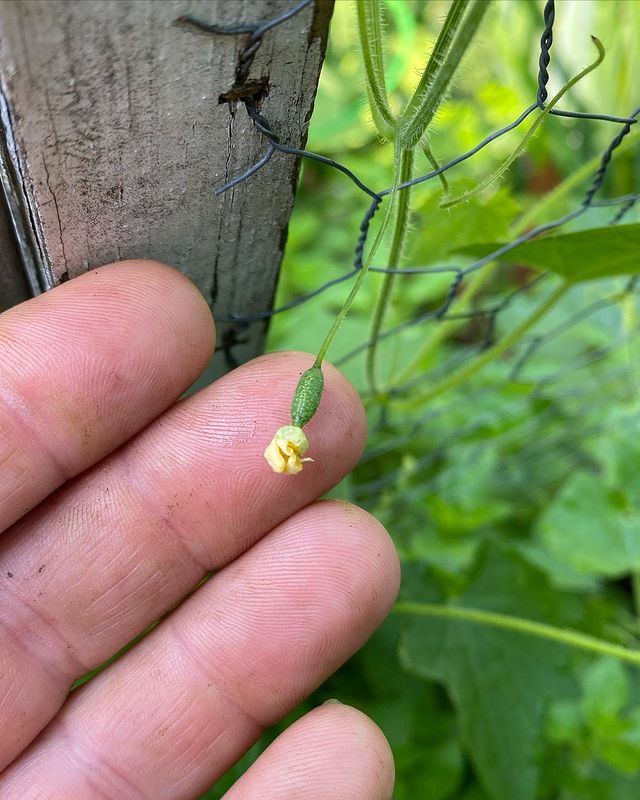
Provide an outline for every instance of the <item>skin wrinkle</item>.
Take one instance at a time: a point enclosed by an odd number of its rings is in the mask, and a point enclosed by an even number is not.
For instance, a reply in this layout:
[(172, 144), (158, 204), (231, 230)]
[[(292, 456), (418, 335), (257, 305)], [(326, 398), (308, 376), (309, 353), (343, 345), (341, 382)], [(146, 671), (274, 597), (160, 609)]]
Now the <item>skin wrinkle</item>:
[[(60, 494), (48, 501), (51, 511), (46, 507), (41, 506), (31, 526), (26, 522), (18, 524), (0, 545), (4, 545), (5, 554), (9, 548), (11, 563), (23, 564), (20, 574), (26, 571), (28, 563), (33, 556), (26, 550), (28, 538), (44, 534), (47, 538), (41, 545), (41, 558), (47, 563), (43, 577), (46, 582), (44, 588), (49, 597), (55, 590), (56, 580), (66, 583), (64, 595), (55, 595), (53, 608), (57, 611), (66, 630), (59, 635), (72, 650), (89, 655), (85, 634), (78, 636), (77, 625), (78, 617), (86, 622), (92, 605), (90, 592), (82, 600), (82, 606), (74, 615), (65, 602), (67, 593), (74, 590), (75, 583), (65, 569), (66, 558), (74, 556), (76, 565), (88, 559), (95, 560), (94, 547), (81, 548), (75, 537), (69, 533), (80, 526), (90, 529), (102, 523), (102, 515), (109, 512), (109, 507), (96, 512), (95, 503), (91, 505), (91, 514), (87, 520), (87, 506), (72, 485), (61, 490)], [(89, 660), (75, 671), (75, 678), (97, 664)], [(19, 587), (15, 576), (10, 585), (13, 590), (23, 589), (27, 592), (31, 587), (24, 583)], [(119, 561), (118, 554), (113, 554), (112, 563)], [(48, 549), (47, 542), (55, 544), (53, 551)], [(101, 564), (103, 575), (107, 566), (103, 560)], [(28, 602), (27, 597), (22, 596), (23, 604)]]
[[(201, 695), (190, 697), (192, 682), (188, 674), (186, 685), (180, 670), (186, 660), (168, 656), (163, 658), (161, 670), (148, 665), (133, 674), (125, 674), (122, 686), (115, 685), (115, 695), (110, 692), (96, 711), (81, 695), (72, 700), (73, 709), (66, 719), (67, 729), (83, 739), (91, 738), (93, 745), (90, 750), (104, 748), (101, 759), (113, 758), (119, 762), (118, 774), (124, 773), (139, 776), (138, 788), (144, 795), (156, 800), (160, 797), (195, 797), (197, 793), (192, 784), (189, 793), (179, 794), (176, 788), (187, 783), (188, 777), (185, 766), (173, 763), (180, 757), (173, 739), (181, 718), (189, 714), (189, 706), (200, 712), (200, 719), (196, 717), (192, 726), (194, 742), (182, 751), (204, 791), (211, 781), (204, 777), (214, 769), (222, 774), (238, 757), (228, 746), (216, 754), (213, 742), (223, 742), (226, 737), (237, 738), (240, 719), (234, 718), (235, 708), (225, 705), (223, 714), (208, 714), (208, 723), (202, 725), (203, 699)], [(139, 680), (159, 681), (162, 699), (148, 709), (150, 716), (143, 716), (144, 735), (136, 740), (130, 752), (122, 748), (126, 741), (119, 738), (118, 731), (126, 716), (126, 704), (122, 704), (121, 687), (128, 691), (137, 689)], [(161, 788), (148, 788), (147, 779), (157, 787), (156, 775), (160, 770), (163, 775)], [(207, 736), (207, 730), (215, 726), (220, 726), (221, 718), (224, 723), (219, 735)], [(260, 732), (251, 724), (251, 737), (256, 739)], [(167, 678), (171, 686), (170, 694), (166, 694)], [(131, 712), (137, 716), (141, 709), (133, 707)], [(47, 770), (46, 764), (36, 772), (43, 773)], [(116, 794), (115, 798), (130, 797), (125, 794)], [(188, 700), (188, 707), (184, 705), (185, 696)], [(27, 766), (27, 773), (35, 771)], [(169, 768), (173, 771), (171, 776), (167, 774)], [(49, 737), (55, 739), (55, 731)], [(193, 668), (189, 662), (188, 672)], [(86, 690), (91, 693), (91, 684)]]
[[(5, 724), (3, 736), (5, 753), (0, 759), (0, 771), (19, 755), (39, 731), (33, 731), (29, 716), (34, 712), (35, 676), (28, 673), (28, 663), (31, 652), (25, 647), (23, 639), (16, 636), (14, 630), (0, 619), (0, 631), (4, 632), (2, 638), (4, 659), (13, 661), (15, 667), (5, 669), (2, 673), (2, 681), (3, 687), (0, 706)], [(71, 682), (57, 680), (57, 688), (55, 677), (45, 672), (47, 678), (38, 678), (38, 690), (42, 687), (48, 690), (45, 707), (53, 705), (57, 708), (62, 703)], [(20, 687), (16, 692), (11, 691), (16, 684)]]
[(135, 488), (135, 497), (142, 505), (144, 510), (148, 512), (151, 519), (158, 518), (158, 524), (163, 526), (168, 532), (172, 541), (178, 544), (192, 567), (195, 575), (194, 584), (213, 567), (196, 554), (195, 549), (178, 525), (174, 524), (168, 513), (159, 516), (156, 509), (166, 507), (166, 501), (161, 498), (155, 498), (149, 482), (142, 479), (139, 464), (135, 464), (135, 459), (139, 452), (124, 447), (119, 455), (122, 467), (129, 485)]
[[(87, 748), (88, 737), (78, 738), (76, 729), (72, 730), (66, 723), (63, 715), (56, 719), (55, 727), (59, 730), (67, 752), (74, 756), (74, 760), (80, 767), (79, 771), (90, 788), (100, 792), (100, 797), (106, 800), (118, 800), (125, 797), (129, 800), (152, 800), (124, 774), (117, 767), (114, 761), (103, 757), (99, 750)], [(90, 800), (98, 800), (94, 794)], [(104, 786), (105, 780), (111, 785)], [(74, 784), (74, 791), (78, 788)]]
[(165, 623), (165, 633), (169, 634), (170, 645), (179, 653), (178, 660), (183, 662), (186, 654), (191, 667), (203, 680), (204, 685), (208, 688), (214, 688), (216, 692), (231, 708), (235, 713), (249, 723), (251, 727), (256, 729), (258, 737), (274, 721), (262, 721), (246, 709), (238, 698), (224, 688), (225, 680), (220, 674), (213, 670), (209, 673), (204, 667), (204, 663), (212, 664), (210, 658), (204, 659), (192, 646), (193, 642), (182, 636), (180, 628), (170, 616)]
[[(13, 671), (9, 682), (0, 693), (0, 718), (2, 717), (10, 697), (12, 704), (20, 695), (22, 684), (21, 677), (19, 671)], [(5, 627), (0, 619), (0, 626), (12, 639), (16, 643), (21, 647), (21, 643), (17, 641), (13, 635), (13, 632)], [(5, 637), (3, 635), (3, 641), (6, 641)]]
[[(22, 442), (29, 442), (33, 450), (45, 457), (49, 463), (48, 466), (53, 469), (55, 479), (60, 483), (67, 481), (72, 475), (71, 471), (60, 460), (49, 444), (47, 436), (43, 436), (38, 426), (35, 422), (35, 418), (31, 418), (25, 409), (29, 407), (29, 403), (19, 390), (9, 384), (9, 380), (5, 370), (0, 387), (0, 413), (4, 410), (21, 437)], [(21, 448), (16, 451), (21, 454)]]
[[(28, 732), (25, 737), (24, 723), (30, 704), (30, 693), (32, 686), (24, 680), (23, 672), (19, 670), (12, 670), (10, 682), (6, 683), (0, 696), (0, 717), (5, 720), (4, 736), (8, 730), (16, 743), (22, 742), (24, 747), (29, 743)], [(0, 623), (0, 629), (6, 630), (8, 634), (3, 640), (3, 652), (6, 661), (9, 640), (20, 649), (21, 643), (13, 637), (13, 633)]]
[[(172, 788), (176, 791), (184, 784), (188, 784), (190, 778), (204, 766), (210, 765), (213, 753), (220, 742), (229, 735), (230, 726), (226, 725), (216, 734), (211, 738), (207, 735), (210, 729), (215, 728), (219, 721), (212, 716), (202, 725), (197, 714), (191, 713), (191, 723), (182, 727), (180, 735), (174, 742), (172, 747), (162, 761), (164, 769), (175, 777), (172, 783)], [(184, 708), (181, 716), (187, 718), (200, 701), (194, 697), (191, 707)], [(175, 727), (180, 727), (180, 716), (172, 714), (171, 719)], [(207, 741), (207, 747), (201, 747), (198, 742), (198, 738)], [(188, 760), (185, 765), (178, 762), (187, 756)], [(187, 751), (196, 750), (192, 754)]]
[[(257, 673), (268, 678), (281, 661), (283, 636), (291, 659), (295, 660), (297, 676), (316, 672), (316, 663), (323, 662), (338, 665), (340, 648), (349, 640), (351, 626), (363, 626), (372, 615), (372, 607), (380, 605), (380, 594), (369, 589), (370, 582), (348, 589), (354, 565), (352, 548), (342, 560), (351, 568), (335, 572), (327, 569), (334, 559), (333, 522), (337, 522), (336, 512), (343, 509), (342, 504), (327, 501), (300, 512), (296, 522), (287, 523), (286, 530), (278, 531), (277, 545), (279, 557), (275, 557), (273, 534), (266, 537), (251, 550), (251, 557), (261, 563), (261, 571), (246, 568), (242, 559), (219, 574), (212, 585), (214, 590), (217, 584), (220, 597), (216, 602), (235, 611), (224, 619), (223, 635), (219, 636), (220, 624), (207, 628), (202, 624), (193, 626), (194, 631), (203, 630), (207, 639), (200, 645), (201, 661), (212, 664), (212, 654), (242, 646), (252, 630), (260, 630), (267, 641), (274, 639), (282, 644), (274, 651), (267, 647), (259, 663), (253, 651), (242, 667), (248, 673), (242, 684), (254, 686)], [(263, 704), (268, 695), (273, 710), (265, 724), (271, 724), (283, 710), (282, 691), (264, 679), (254, 693)], [(325, 534), (319, 538), (313, 538), (307, 546), (310, 513), (314, 515), (316, 528)], [(280, 606), (283, 595), (287, 598), (286, 607), (264, 619), (264, 609), (274, 602)], [(383, 565), (366, 557), (359, 571), (369, 573)], [(236, 674), (219, 668), (221, 683), (238, 681)], [(326, 593), (329, 574), (339, 591)], [(299, 558), (301, 539), (309, 554), (307, 558)], [(312, 687), (315, 677), (308, 686), (298, 687), (296, 697)], [(369, 518), (360, 516), (359, 527), (370, 523)], [(300, 569), (303, 564), (307, 579), (300, 581)], [(398, 575), (391, 572), (387, 581), (389, 586)], [(318, 553), (318, 541), (323, 541), (322, 552)], [(318, 508), (324, 508), (324, 515), (318, 516)], [(328, 627), (328, 616), (335, 622)], [(286, 623), (280, 618), (285, 611)], [(357, 605), (351, 600), (358, 596)]]
[[(78, 499), (78, 491), (65, 490), (68, 502), (58, 507), (59, 517), (57, 523), (61, 530), (75, 528), (89, 530), (98, 526), (105, 529), (105, 533), (87, 549), (70, 540), (63, 553), (57, 550), (57, 563), (64, 563), (64, 558), (73, 553), (81, 560), (94, 558), (95, 547), (105, 554), (100, 560), (100, 576), (113, 575), (108, 586), (102, 579), (98, 586), (88, 587), (79, 613), (68, 621), (73, 624), (67, 632), (68, 641), (77, 643), (78, 651), (89, 652), (89, 645), (100, 651), (86, 667), (93, 667), (120, 648), (95, 644), (90, 641), (99, 630), (100, 623), (109, 616), (109, 625), (113, 625), (112, 609), (101, 609), (104, 598), (114, 594), (138, 576), (147, 586), (154, 575), (163, 577), (146, 595), (152, 605), (157, 595), (167, 583), (174, 566), (182, 560), (176, 555), (168, 560), (166, 547), (157, 549), (157, 531), (151, 531), (147, 541), (139, 541), (126, 535), (126, 528), (133, 524), (139, 529), (138, 520), (129, 520), (128, 524), (120, 523), (118, 537), (109, 532), (104, 525), (111, 505), (122, 505), (113, 489), (113, 472), (107, 469), (111, 490), (105, 497), (109, 498), (107, 505), (96, 514), (87, 519), (86, 509), (95, 509), (95, 503), (90, 502), (95, 493), (96, 485), (102, 486), (102, 476), (96, 472)], [(138, 584), (128, 592), (130, 612), (134, 618), (127, 637), (131, 638), (156, 617), (153, 611), (147, 614), (143, 624), (138, 624), (135, 615), (140, 613), (141, 603), (130, 601), (142, 590)], [(179, 581), (185, 584), (185, 592), (195, 584), (201, 573), (190, 568), (187, 577)], [(38, 527), (30, 532), (22, 531), (16, 542), (19, 549), (29, 533), (37, 536)], [(48, 518), (46, 511), (39, 523), (43, 530)], [(184, 595), (173, 592), (171, 599), (172, 604)], [(146, 575), (156, 558), (161, 563)], [(125, 480), (127, 488), (126, 499), (130, 498), (130, 484)], [(111, 549), (102, 548), (102, 542), (108, 542)], [(145, 513), (139, 519), (146, 520), (149, 513)], [(19, 550), (19, 559), (25, 558)], [(128, 599), (122, 598), (118, 606)], [(73, 583), (69, 588), (73, 595)]]
[[(9, 617), (19, 620), (19, 625), (11, 626), (0, 617), (0, 623), (13, 634), (13, 638), (20, 643), (27, 654), (51, 677), (70, 685), (76, 677), (90, 669), (75, 652), (71, 642), (66, 639), (56, 628), (54, 623), (45, 616), (36, 606), (31, 604), (19, 594), (11, 590), (12, 582), (15, 578), (4, 581), (5, 594), (21, 607), (22, 614), (9, 614)], [(35, 636), (38, 646), (31, 645), (29, 639)], [(7, 608), (3, 600), (3, 612)], [(24, 636), (25, 631), (30, 633), (29, 637)], [(29, 621), (36, 622), (30, 626)], [(24, 617), (26, 611), (27, 621)]]
[[(131, 612), (131, 606), (140, 593), (143, 597), (143, 601), (151, 597), (152, 593), (145, 594), (145, 590), (150, 583), (155, 588), (154, 592), (163, 590), (167, 584), (167, 576), (159, 569), (149, 575), (129, 593), (123, 595), (117, 603), (110, 608), (108, 616), (104, 614), (102, 620), (91, 626), (87, 632), (88, 637), (95, 639), (106, 635), (126, 621)], [(94, 605), (105, 601), (109, 594), (127, 581), (130, 576), (123, 576), (118, 583), (105, 592), (101, 597), (96, 599)], [(155, 580), (161, 578), (160, 582)]]

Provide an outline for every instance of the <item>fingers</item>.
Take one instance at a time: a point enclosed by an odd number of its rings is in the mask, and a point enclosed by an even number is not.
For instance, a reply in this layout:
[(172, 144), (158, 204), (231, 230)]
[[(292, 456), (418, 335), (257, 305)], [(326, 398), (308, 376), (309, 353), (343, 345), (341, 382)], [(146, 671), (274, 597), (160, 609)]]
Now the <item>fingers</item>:
[(364, 443), (365, 423), (360, 399), (345, 378), (329, 366), (325, 368), (326, 387), (317, 415), (307, 428), (313, 461), (297, 476), (275, 475), (261, 456), (274, 431), (286, 420), (297, 377), (309, 364), (311, 357), (299, 354), (279, 354), (255, 360), (171, 409), (128, 444), (42, 504), (0, 538), (0, 624), (6, 644), (0, 650), (0, 705), (7, 734), (0, 737), (0, 763), (5, 766), (42, 728), (61, 705), (73, 680), (107, 659), (160, 616), (178, 603), (207, 572), (230, 562), (281, 521), (327, 491), (353, 467)]
[(61, 484), (110, 453), (170, 405), (202, 372), (213, 351), (213, 325), (208, 307), (193, 285), (177, 271), (149, 260), (115, 264), (87, 274), (4, 313), (0, 319), (0, 362), (3, 371), (0, 386), (0, 531), (7, 527)]
[(394, 779), (394, 765), (389, 745), (378, 727), (364, 715), (349, 706), (339, 705), (326, 705), (314, 710), (292, 725), (280, 735), (225, 795), (223, 800), (263, 800), (270, 797), (285, 800), (388, 800), (392, 795)]
[(25, 754), (0, 778), (0, 799), (65, 798), (195, 798), (238, 758), (268, 725), (273, 724), (338, 667), (369, 637), (385, 616), (398, 590), (399, 570), (394, 548), (384, 529), (367, 513), (341, 503), (325, 502), (308, 507), (285, 522), (203, 586), (140, 644), (71, 698), (61, 713)]

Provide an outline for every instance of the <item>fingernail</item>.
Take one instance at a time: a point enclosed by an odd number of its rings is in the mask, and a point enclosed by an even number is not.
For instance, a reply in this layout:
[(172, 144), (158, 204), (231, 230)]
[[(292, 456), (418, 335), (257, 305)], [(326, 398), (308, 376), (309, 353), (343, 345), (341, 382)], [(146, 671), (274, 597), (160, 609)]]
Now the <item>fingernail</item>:
[(322, 703), (322, 705), (339, 704), (341, 705), (342, 703), (341, 701), (335, 698), (330, 698)]

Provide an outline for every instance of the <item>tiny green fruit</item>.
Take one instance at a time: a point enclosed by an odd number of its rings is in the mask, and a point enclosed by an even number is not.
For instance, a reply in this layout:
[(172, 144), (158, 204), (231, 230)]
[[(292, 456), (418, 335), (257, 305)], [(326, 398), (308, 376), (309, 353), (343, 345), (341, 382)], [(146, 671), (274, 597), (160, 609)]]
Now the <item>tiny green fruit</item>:
[(291, 411), (291, 419), (294, 426), (302, 427), (309, 422), (316, 412), (322, 395), (324, 384), (324, 377), (320, 366), (316, 364), (302, 374), (298, 383), (292, 400)]

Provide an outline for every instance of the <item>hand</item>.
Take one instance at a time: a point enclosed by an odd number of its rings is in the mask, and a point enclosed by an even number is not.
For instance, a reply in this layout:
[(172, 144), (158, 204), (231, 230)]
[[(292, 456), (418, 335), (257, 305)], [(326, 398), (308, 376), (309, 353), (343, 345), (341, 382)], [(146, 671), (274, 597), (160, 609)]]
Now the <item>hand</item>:
[[(365, 420), (356, 392), (336, 370), (326, 366), (326, 388), (318, 413), (307, 428), (313, 462), (298, 476), (274, 475), (262, 456), (275, 428), (285, 423), (296, 378), (312, 363), (309, 355), (282, 353), (256, 359), (190, 398), (173, 404), (204, 368), (212, 353), (214, 332), (208, 307), (191, 283), (175, 271), (154, 262), (128, 262), (94, 271), (5, 313), (0, 320), (0, 629), (0, 800), (195, 799), (247, 750), (264, 728), (275, 723), (358, 649), (384, 618), (397, 592), (399, 571), (394, 548), (382, 527), (362, 510), (336, 501), (315, 501), (351, 470), (364, 444)], [(226, 796), (231, 800), (303, 798), (307, 800), (380, 800), (390, 797), (394, 770), (388, 746), (375, 724), (348, 706), (324, 704), (284, 732)], [(82, 688), (68, 692), (74, 681), (109, 658), (163, 615), (157, 629)], [(217, 574), (189, 595), (210, 570)]]

